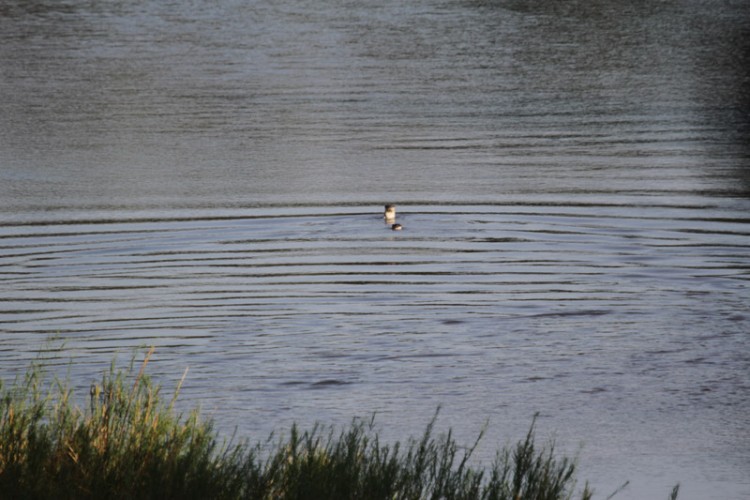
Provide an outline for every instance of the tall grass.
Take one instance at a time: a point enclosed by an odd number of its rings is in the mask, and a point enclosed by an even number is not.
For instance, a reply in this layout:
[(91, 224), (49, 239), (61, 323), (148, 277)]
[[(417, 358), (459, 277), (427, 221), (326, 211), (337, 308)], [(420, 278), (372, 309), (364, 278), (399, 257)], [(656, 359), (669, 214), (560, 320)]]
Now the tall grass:
[(517, 500), (590, 499), (592, 495), (588, 487), (575, 491), (575, 461), (555, 456), (553, 447), (536, 447), (533, 421), (527, 436), (513, 447), (501, 450), (490, 468), (476, 468), (468, 462), (480, 439), (469, 449), (459, 447), (450, 433), (434, 436), (434, 418), (421, 437), (391, 444), (381, 443), (371, 421), (354, 420), (349, 427), (338, 432), (318, 426), (302, 433), (295, 425), (286, 438), (253, 445), (220, 441), (210, 421), (201, 421), (197, 410), (182, 415), (173, 409), (181, 383), (168, 401), (162, 400), (159, 389), (144, 372), (154, 349), (150, 350), (136, 375), (132, 362), (128, 371), (116, 370), (115, 364), (91, 390), (88, 408), (75, 405), (69, 385), (56, 380), (46, 385), (42, 370), (35, 366), (10, 388), (0, 388), (0, 498), (225, 499), (470, 499)]
[(99, 385), (92, 386), (90, 409), (84, 410), (72, 403), (72, 392), (68, 385), (55, 381), (45, 388), (41, 370), (35, 367), (27, 373), (22, 383), (2, 392), (0, 408), (0, 495), (11, 498), (230, 498), (241, 489), (241, 447), (219, 449), (210, 423), (199, 421), (197, 410), (185, 416), (173, 412), (174, 397), (167, 405), (160, 398), (160, 388), (151, 383), (144, 371), (152, 349), (130, 388), (125, 378), (133, 372), (115, 371), (114, 365)]

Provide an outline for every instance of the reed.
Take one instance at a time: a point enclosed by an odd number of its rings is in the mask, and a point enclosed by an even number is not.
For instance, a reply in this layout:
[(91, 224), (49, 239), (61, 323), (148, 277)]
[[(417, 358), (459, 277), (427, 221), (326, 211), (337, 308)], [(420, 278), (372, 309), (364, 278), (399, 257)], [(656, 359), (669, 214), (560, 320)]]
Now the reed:
[(286, 437), (253, 444), (220, 441), (210, 422), (201, 420), (196, 409), (187, 414), (175, 412), (174, 406), (182, 381), (167, 402), (160, 395), (160, 389), (144, 372), (154, 349), (150, 350), (137, 373), (132, 368), (117, 371), (114, 362), (99, 384), (92, 385), (88, 408), (75, 405), (69, 384), (56, 380), (46, 384), (42, 369), (33, 365), (24, 378), (8, 388), (0, 386), (0, 497), (4, 498), (229, 499), (471, 499), (512, 500), (590, 499), (592, 495), (587, 485), (577, 492), (574, 460), (556, 457), (553, 446), (538, 448), (534, 439), (534, 422), (525, 438), (513, 447), (501, 450), (490, 468), (470, 466), (470, 458), (483, 434), (470, 448), (459, 447), (450, 432), (436, 437), (434, 417), (421, 437), (402, 443), (381, 443), (372, 421), (355, 420), (342, 431), (316, 426), (302, 433), (295, 425)]

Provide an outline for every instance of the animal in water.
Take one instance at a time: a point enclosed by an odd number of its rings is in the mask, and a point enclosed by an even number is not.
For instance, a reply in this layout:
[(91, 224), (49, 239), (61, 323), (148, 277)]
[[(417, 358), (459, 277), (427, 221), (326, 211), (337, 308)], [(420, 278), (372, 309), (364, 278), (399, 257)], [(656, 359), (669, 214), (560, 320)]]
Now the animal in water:
[(384, 217), (387, 223), (388, 222), (395, 222), (396, 214), (396, 210), (395, 205), (387, 204), (389, 205), (385, 205)]
[(391, 229), (395, 231), (399, 231), (403, 229), (403, 226), (400, 224), (396, 223), (391, 226)]

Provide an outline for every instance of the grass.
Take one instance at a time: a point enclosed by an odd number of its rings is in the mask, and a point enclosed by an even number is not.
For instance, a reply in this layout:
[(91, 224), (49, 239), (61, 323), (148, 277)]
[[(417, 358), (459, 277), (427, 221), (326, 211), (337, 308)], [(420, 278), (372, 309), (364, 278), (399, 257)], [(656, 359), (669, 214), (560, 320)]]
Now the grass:
[[(473, 467), (468, 462), (482, 435), (470, 448), (459, 447), (450, 433), (436, 437), (432, 419), (422, 436), (403, 443), (381, 443), (371, 421), (354, 420), (350, 426), (338, 432), (318, 426), (303, 432), (294, 426), (286, 438), (254, 444), (220, 441), (210, 422), (201, 420), (197, 410), (181, 415), (173, 407), (183, 381), (168, 400), (161, 398), (160, 389), (145, 373), (152, 349), (136, 374), (133, 368), (117, 371), (114, 364), (99, 384), (92, 386), (88, 407), (75, 406), (70, 386), (57, 380), (46, 384), (42, 370), (33, 365), (24, 378), (7, 389), (0, 384), (0, 497), (7, 498), (218, 499), (457, 499), (530, 500), (589, 499), (593, 496), (587, 485), (577, 491), (574, 460), (556, 457), (553, 446), (538, 448), (534, 439), (534, 421), (526, 437), (514, 446), (500, 450), (490, 468)], [(676, 499), (677, 487), (670, 498)]]

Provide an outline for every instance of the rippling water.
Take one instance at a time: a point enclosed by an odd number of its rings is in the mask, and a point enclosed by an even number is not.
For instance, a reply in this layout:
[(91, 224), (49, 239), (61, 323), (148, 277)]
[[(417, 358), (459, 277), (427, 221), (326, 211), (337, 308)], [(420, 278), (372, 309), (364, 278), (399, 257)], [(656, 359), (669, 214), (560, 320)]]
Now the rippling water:
[[(385, 436), (401, 439), (421, 432), (439, 404), (442, 428), (453, 426), (460, 439), (471, 442), (487, 419), (491, 425), (480, 458), (488, 462), (496, 446), (523, 436), (535, 411), (541, 412), (539, 432), (574, 454), (582, 442), (582, 479), (590, 479), (602, 499), (629, 478), (632, 484), (618, 498), (666, 497), (674, 483), (682, 483), (681, 499), (745, 498), (750, 494), (749, 353), (750, 188), (748, 138), (748, 7), (742, 2), (525, 2), (436, 1), (361, 3), (341, 0), (270, 5), (253, 2), (8, 2), (0, 7), (0, 302), (0, 373), (5, 379), (20, 374), (52, 335), (65, 342), (64, 350), (45, 354), (49, 365), (85, 389), (117, 355), (124, 362), (138, 346), (157, 345), (151, 373), (169, 385), (191, 368), (183, 392), (185, 406), (201, 403), (223, 432), (262, 437), (293, 422), (341, 423), (376, 412)], [(391, 231), (381, 216), (384, 202), (397, 202), (402, 232)]]
[[(747, 221), (729, 207), (540, 206), (492, 206), (436, 205), (399, 207), (403, 232), (393, 232), (384, 224), (377, 207), (309, 207), (260, 210), (187, 219), (109, 220), (5, 227), (0, 244), (4, 290), (1, 294), (4, 372), (26, 366), (45, 337), (56, 333), (67, 342), (58, 364), (72, 357), (91, 360), (69, 368), (85, 384), (107, 365), (113, 353), (152, 344), (157, 346), (157, 373), (174, 380), (189, 365), (188, 397), (200, 400), (224, 427), (262, 435), (292, 422), (345, 421), (352, 416), (377, 412), (382, 423), (418, 432), (438, 405), (443, 405), (444, 424), (454, 424), (468, 441), (489, 417), (493, 444), (523, 433), (533, 411), (541, 410), (545, 429), (555, 431), (570, 444), (585, 443), (585, 456), (607, 465), (584, 462), (586, 472), (615, 481), (630, 478), (642, 485), (656, 468), (661, 489), (670, 481), (713, 483), (717, 473), (726, 481), (744, 481), (741, 471), (747, 463), (748, 324), (747, 289), (750, 258)], [(702, 475), (693, 479), (682, 474), (697, 465)]]

